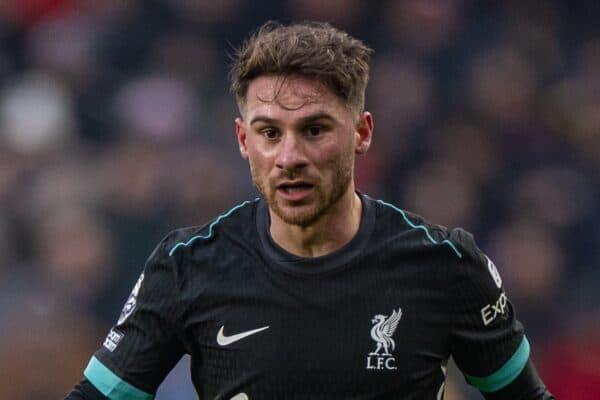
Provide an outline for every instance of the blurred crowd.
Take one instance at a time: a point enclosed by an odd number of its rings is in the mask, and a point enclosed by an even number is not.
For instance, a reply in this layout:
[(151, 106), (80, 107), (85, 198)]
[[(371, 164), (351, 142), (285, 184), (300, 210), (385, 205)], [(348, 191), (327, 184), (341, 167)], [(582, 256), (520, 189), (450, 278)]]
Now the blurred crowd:
[[(326, 20), (358, 37), (375, 49), (366, 107), (375, 117), (375, 138), (369, 154), (358, 160), (358, 189), (447, 226), (462, 226), (475, 234), (480, 246), (498, 265), (508, 294), (527, 329), (538, 370), (558, 399), (585, 399), (600, 392), (600, 29), (600, 4), (596, 1), (560, 1), (392, 0), (372, 2), (357, 0), (274, 0), (255, 2), (239, 0), (1, 0), (0, 5), (0, 336), (0, 399), (62, 398), (80, 378), (86, 363), (112, 325), (154, 245), (172, 228), (201, 224), (255, 194), (245, 163), (239, 156), (234, 133), (235, 103), (228, 92), (227, 71), (230, 55), (248, 34), (270, 18), (284, 22), (309, 19)], [(194, 398), (184, 360), (160, 389), (158, 400)], [(453, 373), (446, 399), (459, 400), (480, 399)]]

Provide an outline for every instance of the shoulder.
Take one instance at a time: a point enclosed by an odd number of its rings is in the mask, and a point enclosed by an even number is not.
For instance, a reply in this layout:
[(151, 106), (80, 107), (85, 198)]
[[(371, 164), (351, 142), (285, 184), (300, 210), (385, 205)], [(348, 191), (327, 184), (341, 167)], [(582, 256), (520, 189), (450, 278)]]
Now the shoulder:
[(492, 276), (496, 286), (501, 286), (501, 279), (496, 267), (489, 257), (479, 248), (473, 234), (460, 227), (449, 228), (429, 221), (420, 215), (402, 209), (392, 203), (382, 200), (375, 200), (365, 195), (366, 201), (373, 203), (377, 210), (377, 225), (384, 235), (398, 238), (397, 242), (401, 242), (417, 251), (423, 251), (431, 257), (437, 249), (449, 266), (454, 265), (450, 268), (456, 269), (458, 274)]
[(250, 231), (255, 227), (253, 222), (258, 199), (253, 200), (248, 200), (233, 206), (219, 215), (209, 222), (201, 226), (182, 228), (172, 231), (162, 242), (161, 250), (167, 257), (177, 257), (183, 253), (188, 254), (197, 248), (233, 234), (242, 236)]
[(176, 229), (167, 234), (164, 238), (155, 248), (146, 262), (143, 277), (144, 281), (152, 281), (154, 286), (164, 287), (186, 293), (199, 293), (217, 279), (229, 265), (233, 254), (239, 254), (239, 243), (244, 243), (246, 238), (252, 238), (252, 229), (256, 230), (254, 223), (250, 223), (253, 218), (256, 201), (246, 201), (230, 208), (202, 226), (193, 226)]
[(416, 250), (443, 250), (443, 254), (451, 255), (453, 259), (462, 260), (467, 250), (471, 248), (472, 236), (461, 228), (450, 228), (430, 222), (425, 218), (419, 215), (403, 209), (393, 203), (382, 200), (376, 200), (369, 197), (365, 198), (374, 205), (377, 211), (377, 222), (378, 230), (383, 234), (387, 236), (396, 238), (401, 242)]
[(444, 287), (454, 288), (453, 292), (460, 297), (479, 298), (477, 304), (487, 304), (495, 300), (503, 291), (501, 276), (492, 260), (479, 248), (473, 234), (460, 227), (450, 228), (432, 223), (418, 215), (402, 209), (395, 205), (382, 200), (369, 199), (377, 206), (377, 216), (378, 234), (377, 241), (412, 254), (413, 259), (423, 260), (423, 265), (429, 265), (435, 270), (435, 274)]

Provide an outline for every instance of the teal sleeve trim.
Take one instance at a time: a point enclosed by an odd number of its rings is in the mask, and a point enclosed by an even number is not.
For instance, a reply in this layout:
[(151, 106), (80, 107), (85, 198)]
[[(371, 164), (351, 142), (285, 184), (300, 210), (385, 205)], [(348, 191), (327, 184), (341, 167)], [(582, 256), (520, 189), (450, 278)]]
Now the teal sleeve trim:
[[(236, 210), (252, 202), (250, 201), (244, 201), (243, 203), (239, 204), (231, 209), (225, 213), (220, 215), (210, 224), (208, 229), (208, 233), (204, 235), (198, 235), (191, 237), (188, 241), (184, 242), (179, 242), (173, 246), (169, 252), (169, 256), (172, 256), (179, 247), (186, 247), (192, 244), (195, 240), (200, 239), (208, 239), (212, 237), (214, 233), (213, 230), (216, 225), (223, 219), (228, 217)], [(258, 198), (253, 201), (257, 201), (260, 199)]]
[[(414, 229), (418, 229), (423, 230), (427, 238), (434, 244), (440, 243), (434, 239), (431, 235), (427, 227), (423, 225), (417, 225), (412, 222), (407, 216), (405, 212), (401, 209), (393, 205), (382, 200), (377, 200), (379, 203), (389, 207), (400, 213), (407, 224)], [(441, 242), (449, 246), (458, 258), (462, 258), (462, 254), (457, 248), (455, 244), (449, 240), (446, 239)]]
[(154, 396), (138, 389), (120, 378), (104, 365), (95, 357), (92, 357), (84, 372), (84, 376), (105, 396), (112, 400), (152, 400)]
[(495, 392), (509, 385), (522, 371), (526, 365), (530, 354), (530, 346), (525, 336), (523, 340), (511, 358), (498, 370), (492, 374), (486, 377), (480, 377), (470, 376), (465, 374), (467, 381), (482, 392)]

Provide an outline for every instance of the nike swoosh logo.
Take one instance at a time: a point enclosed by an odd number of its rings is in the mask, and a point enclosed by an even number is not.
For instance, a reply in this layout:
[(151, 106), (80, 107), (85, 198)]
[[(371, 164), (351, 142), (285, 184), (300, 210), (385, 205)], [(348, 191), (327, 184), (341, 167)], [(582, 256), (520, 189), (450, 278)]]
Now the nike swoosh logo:
[(221, 346), (226, 346), (233, 343), (252, 335), (265, 330), (269, 328), (269, 326), (267, 326), (247, 331), (243, 332), (233, 335), (229, 336), (225, 336), (223, 332), (225, 326), (221, 326), (221, 327), (217, 335), (217, 343)]

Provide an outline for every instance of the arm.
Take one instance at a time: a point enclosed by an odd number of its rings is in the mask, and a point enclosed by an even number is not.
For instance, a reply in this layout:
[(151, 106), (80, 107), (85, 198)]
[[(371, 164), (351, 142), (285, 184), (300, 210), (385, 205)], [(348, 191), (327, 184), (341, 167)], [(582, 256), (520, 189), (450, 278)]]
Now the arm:
[(106, 400), (107, 398), (92, 385), (87, 379), (83, 379), (80, 383), (76, 385), (74, 389), (64, 400)]
[(151, 256), (125, 304), (117, 322), (110, 330), (100, 349), (94, 354), (84, 372), (84, 379), (76, 386), (67, 399), (150, 400), (165, 377), (181, 357), (184, 352), (180, 337), (179, 319), (181, 315), (178, 276), (175, 263), (165, 250), (169, 247), (164, 240), (156, 249)]
[(529, 360), (521, 373), (509, 384), (503, 388), (495, 392), (483, 393), (484, 397), (488, 400), (501, 400), (505, 399), (520, 400), (553, 400), (556, 398), (551, 394), (550, 394), (541, 380), (531, 360)]
[(453, 294), (453, 306), (451, 340), (451, 352), (458, 366), (469, 384), (475, 387), (489, 400), (549, 400), (554, 398), (547, 390), (530, 359), (530, 344), (524, 334), (524, 329), (520, 322), (516, 320), (514, 309), (506, 294), (502, 285), (502, 280), (493, 262), (477, 248), (471, 235), (457, 228), (452, 233), (452, 239), (462, 247), (463, 256), (456, 268), (452, 284)]

